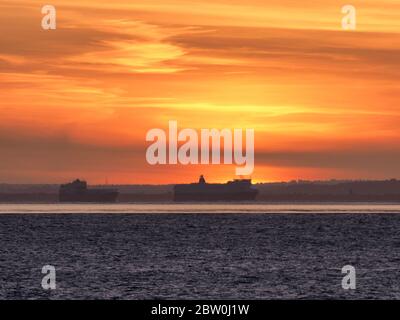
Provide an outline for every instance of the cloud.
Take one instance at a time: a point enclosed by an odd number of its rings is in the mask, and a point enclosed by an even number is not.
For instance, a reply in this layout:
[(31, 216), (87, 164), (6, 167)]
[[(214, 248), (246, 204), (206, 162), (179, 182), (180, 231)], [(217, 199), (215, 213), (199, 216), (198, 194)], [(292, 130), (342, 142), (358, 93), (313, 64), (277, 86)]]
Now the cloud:
[(349, 173), (351, 178), (362, 177), (369, 177), (373, 176), (378, 177), (398, 177), (400, 174), (400, 169), (398, 165), (398, 160), (400, 157), (400, 146), (395, 149), (380, 148), (378, 147), (368, 150), (361, 150), (363, 149), (311, 152), (313, 151), (303, 152), (302, 151), (296, 152), (284, 152), (256, 153), (256, 162), (260, 167), (267, 166), (265, 167), (297, 168), (298, 172), (302, 172), (302, 168), (306, 168), (318, 170), (321, 169), (336, 169), (337, 172), (344, 171)]
[[(256, 73), (262, 70), (271, 74), (280, 74), (284, 72), (291, 74), (304, 72), (317, 74), (326, 73), (346, 77), (350, 73), (352, 75), (385, 78), (399, 76), (400, 61), (398, 57), (400, 53), (400, 46), (397, 41), (399, 34), (391, 33), (356, 33), (352, 34), (339, 31), (256, 28), (214, 27), (205, 28), (203, 33), (179, 35), (168, 39), (188, 51), (188, 58), (192, 55), (204, 58), (203, 63), (207, 64), (207, 57), (221, 58), (220, 65), (229, 65), (232, 60), (232, 64), (239, 70)], [(202, 61), (199, 57), (196, 61)]]
[[(12, 2), (0, 0), (0, 100), (0, 151), (4, 156), (0, 179), (58, 180), (72, 173), (87, 173), (94, 177), (106, 171), (127, 182), (126, 172), (137, 171), (136, 179), (169, 181), (176, 176), (176, 168), (149, 168), (144, 161), (144, 135), (150, 128), (166, 126), (168, 120), (176, 119), (181, 127), (204, 128), (255, 128), (259, 171), (258, 180), (268, 178), (268, 171), (260, 169), (273, 166), (277, 172), (298, 169), (299, 176), (314, 170), (321, 176), (334, 173), (347, 176), (366, 174), (368, 170), (386, 178), (397, 172), (394, 161), (398, 156), (400, 97), (398, 87), (400, 65), (399, 21), (395, 19), (399, 3), (391, 0), (353, 2), (359, 9), (359, 28), (357, 32), (340, 31), (341, 2), (336, 0), (302, 2), (287, 0), (263, 0), (171, 1), (149, 0), (145, 2), (92, 0), (53, 0), (58, 12), (58, 30), (47, 33), (40, 28), (42, 2), (38, 0), (17, 0)], [(209, 170), (220, 177), (231, 173), (228, 169), (214, 169)], [(185, 175), (192, 169), (181, 168)], [(24, 170), (24, 161), (30, 162)]]

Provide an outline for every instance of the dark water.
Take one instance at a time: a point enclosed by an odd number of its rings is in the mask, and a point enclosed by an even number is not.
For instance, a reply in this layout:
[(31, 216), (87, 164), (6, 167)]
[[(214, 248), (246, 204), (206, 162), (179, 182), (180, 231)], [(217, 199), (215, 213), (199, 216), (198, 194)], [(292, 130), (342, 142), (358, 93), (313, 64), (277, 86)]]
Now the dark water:
[[(305, 298), (400, 299), (400, 214), (311, 214), (254, 214), (115, 214), (0, 214), (0, 299), (72, 298), (77, 299), (151, 299), (155, 298), (170, 299), (208, 298), (213, 299), (292, 299)], [(55, 265), (57, 274), (57, 290), (45, 291), (41, 288), (41, 267), (48, 264)], [(349, 264), (357, 269), (357, 290), (347, 292), (341, 288), (342, 267)]]

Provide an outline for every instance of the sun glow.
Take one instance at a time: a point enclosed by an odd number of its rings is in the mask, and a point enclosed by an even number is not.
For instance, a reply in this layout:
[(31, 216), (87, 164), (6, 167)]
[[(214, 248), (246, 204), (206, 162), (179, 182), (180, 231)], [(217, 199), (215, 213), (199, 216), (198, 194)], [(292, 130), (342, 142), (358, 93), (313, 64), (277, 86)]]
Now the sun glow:
[(164, 167), (149, 166), (146, 162), (146, 132), (153, 128), (164, 128), (168, 121), (175, 120), (184, 128), (255, 129), (255, 165), (252, 177), (254, 181), (275, 181), (295, 179), (366, 178), (391, 178), (400, 175), (397, 161), (400, 151), (399, 37), (400, 24), (397, 13), (400, 9), (398, 1), (355, 0), (351, 3), (357, 8), (357, 30), (346, 31), (341, 28), (343, 2), (336, 0), (310, 2), (306, 8), (290, 0), (270, 1), (249, 0), (218, 1), (173, 0), (169, 2), (154, 0), (137, 3), (127, 0), (106, 1), (82, 0), (54, 0), (52, 4), (57, 8), (57, 30), (40, 29), (40, 9), (43, 3), (37, 0), (0, 1), (0, 149), (1, 155), (0, 182), (62, 182), (67, 177), (82, 176), (93, 182), (103, 182), (105, 171), (111, 181), (125, 183), (156, 183), (191, 182), (204, 173), (212, 182), (234, 179), (231, 165), (175, 165)]

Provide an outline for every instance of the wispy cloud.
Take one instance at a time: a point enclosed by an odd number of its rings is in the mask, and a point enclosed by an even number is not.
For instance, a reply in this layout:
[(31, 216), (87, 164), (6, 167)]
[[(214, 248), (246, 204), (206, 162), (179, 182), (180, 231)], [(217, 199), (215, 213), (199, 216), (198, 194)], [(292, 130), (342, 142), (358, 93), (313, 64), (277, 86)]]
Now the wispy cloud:
[[(400, 6), (396, 0), (355, 0), (352, 4), (358, 8), (358, 24), (356, 32), (346, 32), (340, 29), (342, 1), (334, 0), (301, 2), (288, 0), (262, 0), (172, 1), (148, 0), (144, 2), (93, 0), (54, 0), (52, 4), (58, 9), (58, 30), (45, 32), (40, 27), (42, 1), (32, 0), (0, 1), (0, 151), (4, 155), (0, 180), (25, 179), (32, 181), (45, 177), (61, 181), (66, 174), (87, 170), (92, 178), (106, 170), (125, 183), (133, 179), (166, 182), (176, 177), (172, 170), (148, 168), (142, 157), (145, 149), (144, 135), (149, 128), (166, 126), (168, 120), (176, 119), (182, 127), (252, 127), (256, 129), (256, 179), (330, 177), (333, 173), (343, 177), (360, 177), (369, 170), (381, 177), (397, 174), (392, 161), (400, 149), (399, 110), (400, 48), (399, 37), (400, 23), (397, 16)], [(224, 167), (209, 169), (212, 174), (225, 177), (230, 171)], [(30, 157), (30, 167), (24, 171), (19, 156)], [(56, 171), (46, 159), (57, 162), (61, 169)], [(182, 172), (196, 172), (201, 169), (184, 167)], [(134, 166), (141, 174), (136, 176), (128, 174)], [(73, 163), (68, 162), (71, 154), (77, 155)], [(360, 166), (363, 156), (370, 159)], [(96, 158), (102, 159), (97, 165)]]

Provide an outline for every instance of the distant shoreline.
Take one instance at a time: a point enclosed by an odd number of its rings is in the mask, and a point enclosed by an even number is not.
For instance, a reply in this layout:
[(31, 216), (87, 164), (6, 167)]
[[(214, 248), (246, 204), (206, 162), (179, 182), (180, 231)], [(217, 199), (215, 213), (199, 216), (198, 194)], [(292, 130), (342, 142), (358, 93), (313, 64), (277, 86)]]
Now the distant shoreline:
[[(285, 203), (354, 203), (358, 202), (367, 203), (400, 203), (400, 180), (394, 179), (389, 180), (377, 180), (343, 181), (339, 180), (319, 181), (305, 181), (301, 180), (288, 182), (254, 184), (253, 186), (260, 191), (254, 203)], [(58, 197), (59, 185), (41, 184), (43, 185), (23, 184), (0, 184), (0, 203), (58, 203)], [(173, 203), (173, 184), (169, 185), (112, 185), (112, 187), (118, 189), (119, 193), (117, 203)], [(110, 185), (91, 186), (101, 189), (110, 187)]]

